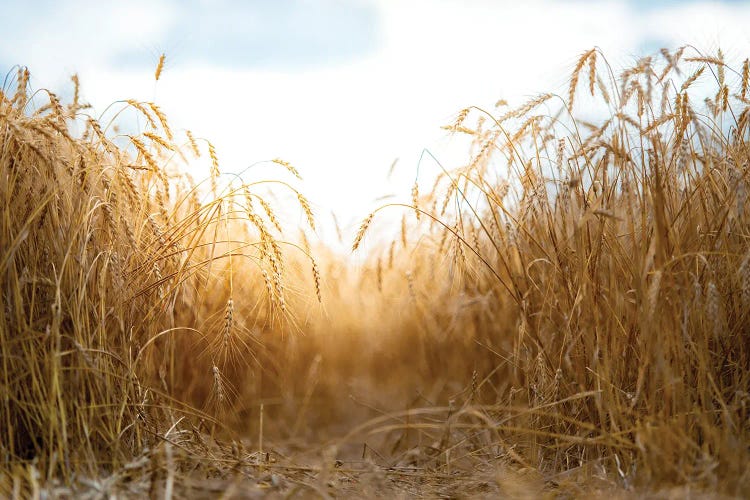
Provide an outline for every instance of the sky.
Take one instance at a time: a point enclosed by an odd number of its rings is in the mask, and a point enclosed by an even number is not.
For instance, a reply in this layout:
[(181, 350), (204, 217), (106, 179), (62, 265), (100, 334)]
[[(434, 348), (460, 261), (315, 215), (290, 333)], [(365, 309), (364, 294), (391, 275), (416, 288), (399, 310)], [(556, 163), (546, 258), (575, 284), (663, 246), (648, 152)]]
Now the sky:
[[(174, 129), (188, 129), (216, 145), (223, 172), (241, 172), (253, 164), (278, 157), (293, 163), (305, 178), (300, 187), (309, 198), (322, 223), (319, 236), (330, 242), (335, 232), (327, 221), (335, 210), (350, 240), (361, 221), (385, 194), (407, 201), (416, 175), (427, 186), (439, 168), (428, 160), (417, 169), (421, 152), (427, 148), (446, 168), (461, 166), (468, 158), (467, 144), (449, 136), (440, 126), (450, 123), (460, 109), (470, 105), (491, 106), (501, 97), (516, 105), (541, 92), (564, 93), (577, 56), (598, 45), (616, 69), (665, 47), (672, 49), (687, 43), (713, 54), (720, 45), (730, 61), (750, 56), (750, 2), (614, 0), (596, 1), (544, 0), (509, 1), (495, 0), (217, 0), (130, 0), (126, 2), (3, 0), (0, 4), (0, 77), (18, 63), (30, 67), (33, 88), (48, 88), (64, 96), (70, 94), (69, 75), (78, 73), (84, 97), (98, 112), (119, 99), (155, 100), (165, 110)], [(159, 83), (154, 83), (153, 72), (160, 53), (166, 53), (166, 65)], [(399, 161), (389, 181), (388, 172), (396, 157)], [(194, 173), (205, 176), (205, 165), (197, 165)]]

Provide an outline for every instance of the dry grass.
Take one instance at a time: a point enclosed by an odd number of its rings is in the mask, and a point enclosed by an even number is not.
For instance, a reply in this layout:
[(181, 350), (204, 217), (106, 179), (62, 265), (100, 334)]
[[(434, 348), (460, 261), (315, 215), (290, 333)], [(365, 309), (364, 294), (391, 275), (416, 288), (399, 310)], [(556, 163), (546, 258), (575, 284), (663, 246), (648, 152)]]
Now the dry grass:
[[(0, 235), (2, 389), (0, 442), (2, 494), (217, 495), (406, 495), (451, 496), (630, 495), (749, 494), (750, 264), (748, 209), (748, 62), (735, 72), (723, 58), (683, 48), (640, 60), (616, 77), (599, 50), (586, 51), (575, 63), (566, 99), (547, 93), (509, 110), (465, 108), (446, 129), (472, 139), (466, 167), (443, 170), (430, 191), (413, 184), (410, 203), (385, 205), (364, 218), (352, 247), (361, 253), (383, 210), (404, 210), (399, 241), (368, 250), (364, 267), (357, 269), (321, 245), (284, 238), (283, 214), (264, 197), (268, 184), (289, 195), (314, 231), (311, 205), (295, 186), (283, 181), (223, 178), (216, 149), (205, 140), (212, 169), (207, 186), (195, 185), (178, 164), (187, 149), (200, 156), (202, 142), (187, 131), (181, 146), (157, 104), (131, 101), (115, 104), (145, 117), (147, 129), (119, 137), (86, 113), (77, 96), (67, 108), (49, 91), (36, 92), (49, 103), (35, 109), (27, 91), (28, 73), (20, 69), (16, 88), (0, 94), (0, 191), (3, 207)], [(292, 165), (276, 158), (282, 174), (300, 175)]]

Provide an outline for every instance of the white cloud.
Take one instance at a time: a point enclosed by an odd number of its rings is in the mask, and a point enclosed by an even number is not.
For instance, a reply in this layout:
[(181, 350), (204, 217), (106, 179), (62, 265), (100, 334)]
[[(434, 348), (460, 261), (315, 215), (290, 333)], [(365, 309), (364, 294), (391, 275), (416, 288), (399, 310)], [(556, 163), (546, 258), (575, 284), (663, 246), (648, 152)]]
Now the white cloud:
[(3, 41), (0, 45), (0, 62), (8, 64), (23, 64), (30, 67), (36, 80), (40, 85), (51, 86), (57, 84), (74, 72), (109, 70), (107, 62), (114, 52), (139, 47), (148, 55), (148, 47), (153, 47), (168, 25), (168, 19), (173, 15), (173, 7), (168, 3), (152, 3), (147, 0), (132, 0), (125, 4), (76, 0), (63, 2), (47, 1), (31, 5), (25, 2), (11, 3), (1, 6), (0, 28), (3, 32)]

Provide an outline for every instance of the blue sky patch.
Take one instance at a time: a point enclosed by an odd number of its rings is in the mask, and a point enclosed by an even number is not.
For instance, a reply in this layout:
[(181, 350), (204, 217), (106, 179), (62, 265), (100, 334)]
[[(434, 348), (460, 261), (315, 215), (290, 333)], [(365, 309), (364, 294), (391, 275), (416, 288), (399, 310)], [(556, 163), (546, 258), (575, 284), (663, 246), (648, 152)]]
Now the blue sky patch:
[[(234, 68), (283, 69), (332, 65), (363, 57), (377, 49), (379, 42), (379, 21), (376, 6), (362, 2), (346, 2), (338, 0), (325, 0), (313, 2), (298, 0), (278, 0), (270, 2), (256, 0), (247, 2), (229, 1), (210, 3), (193, 0), (181, 6), (180, 11), (171, 23), (161, 42), (166, 48), (175, 47), (176, 57), (181, 63), (206, 63)], [(144, 60), (143, 51), (131, 49), (117, 54), (112, 61), (116, 64), (135, 65), (154, 64), (152, 60)]]

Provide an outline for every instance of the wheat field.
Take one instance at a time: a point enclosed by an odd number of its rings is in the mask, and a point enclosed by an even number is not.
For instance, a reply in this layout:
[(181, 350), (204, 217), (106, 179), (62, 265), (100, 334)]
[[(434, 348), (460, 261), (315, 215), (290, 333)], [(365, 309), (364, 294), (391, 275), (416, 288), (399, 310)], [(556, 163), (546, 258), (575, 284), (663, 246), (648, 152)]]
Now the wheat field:
[[(297, 168), (280, 158), (265, 162), (278, 169), (277, 178), (227, 174), (211, 141), (174, 129), (157, 103), (125, 100), (112, 103), (106, 121), (86, 104), (75, 75), (71, 102), (63, 102), (50, 90), (29, 88), (29, 70), (21, 66), (0, 92), (0, 284), (3, 299), (0, 311), (0, 494), (4, 497), (410, 497), (749, 496), (750, 492), (750, 223), (747, 191), (750, 180), (750, 80), (748, 60), (733, 68), (720, 51), (710, 55), (688, 46), (643, 57), (629, 68), (612, 68), (598, 48), (579, 55), (565, 95), (543, 94), (512, 107), (502, 100), (492, 109), (468, 106), (443, 128), (472, 142), (463, 166), (440, 169), (431, 185), (413, 184), (410, 201), (384, 204), (363, 219), (350, 244), (359, 264), (313, 237), (318, 223)], [(211, 175), (196, 181), (187, 165), (197, 157), (208, 161)], [(135, 115), (140, 127), (130, 131), (119, 122)], [(162, 56), (154, 76), (158, 82), (165, 61)], [(401, 217), (400, 228), (380, 222)]]

